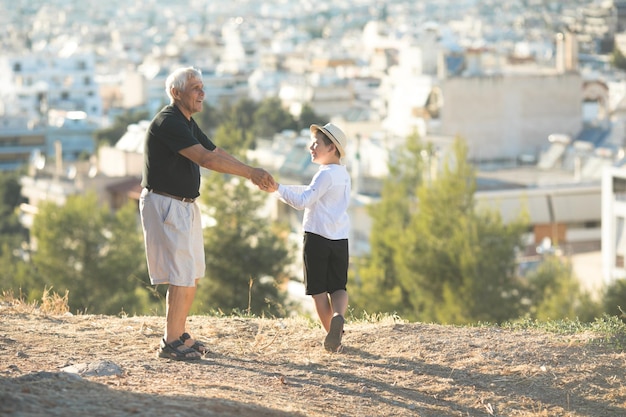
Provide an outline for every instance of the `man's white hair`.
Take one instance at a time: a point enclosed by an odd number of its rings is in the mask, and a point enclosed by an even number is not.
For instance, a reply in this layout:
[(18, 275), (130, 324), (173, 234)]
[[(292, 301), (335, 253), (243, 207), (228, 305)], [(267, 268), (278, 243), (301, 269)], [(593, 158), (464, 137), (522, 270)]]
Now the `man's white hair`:
[(167, 77), (165, 85), (165, 89), (171, 103), (173, 103), (174, 99), (171, 91), (173, 88), (179, 91), (184, 90), (187, 83), (190, 79), (195, 79), (202, 80), (202, 74), (200, 70), (194, 67), (186, 67), (182, 68), (179, 68), (174, 71)]

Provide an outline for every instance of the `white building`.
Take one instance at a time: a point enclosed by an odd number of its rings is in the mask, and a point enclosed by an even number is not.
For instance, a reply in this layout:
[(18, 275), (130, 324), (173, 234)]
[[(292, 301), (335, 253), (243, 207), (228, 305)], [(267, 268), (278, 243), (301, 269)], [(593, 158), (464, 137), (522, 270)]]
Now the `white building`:
[(573, 137), (582, 130), (583, 81), (578, 73), (545, 73), (537, 72), (527, 74), (505, 74), (497, 76), (458, 77), (442, 80), (441, 87), (443, 99), (439, 133), (454, 136), (458, 135), (468, 141), (470, 158), (478, 161), (504, 159), (515, 159), (524, 154), (538, 155), (548, 136), (554, 133), (565, 133)]
[(81, 53), (64, 50), (57, 53), (49, 52), (30, 53), (23, 55), (5, 56), (0, 59), (0, 85), (3, 85), (1, 96), (0, 116), (26, 116), (34, 118), (46, 117), (47, 111), (52, 109), (62, 111), (83, 111), (89, 118), (99, 120), (102, 115), (102, 104), (95, 78), (95, 67), (94, 56), (89, 53)]
[[(77, 159), (81, 154), (92, 154), (95, 149), (93, 134), (102, 116), (102, 103), (95, 77), (95, 66), (93, 54), (78, 53), (69, 45), (56, 53), (49, 51), (0, 57), (0, 83), (3, 87), (0, 91), (0, 122), (4, 127), (0, 133), (0, 140), (3, 144), (0, 154), (0, 169), (13, 169), (28, 161), (29, 152), (38, 150), (50, 157), (55, 155), (55, 143), (60, 141), (63, 151), (63, 158), (67, 160)], [(45, 140), (36, 139), (43, 136)]]
[(608, 285), (617, 279), (621, 279), (626, 278), (626, 265), (625, 265), (626, 253), (626, 170), (620, 166), (605, 169), (602, 181), (602, 259), (603, 270), (602, 273), (604, 282)]

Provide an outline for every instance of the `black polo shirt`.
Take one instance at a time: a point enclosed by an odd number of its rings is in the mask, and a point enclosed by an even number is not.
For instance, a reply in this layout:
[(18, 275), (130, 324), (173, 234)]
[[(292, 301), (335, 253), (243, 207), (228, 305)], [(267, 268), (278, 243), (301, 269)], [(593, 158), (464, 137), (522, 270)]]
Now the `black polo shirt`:
[(194, 162), (181, 155), (179, 151), (199, 143), (209, 150), (214, 150), (216, 146), (200, 129), (193, 119), (188, 120), (176, 106), (170, 104), (165, 107), (154, 117), (147, 130), (144, 148), (144, 161), (142, 187), (161, 191), (181, 197), (194, 198), (199, 197), (200, 179), (200, 167)]

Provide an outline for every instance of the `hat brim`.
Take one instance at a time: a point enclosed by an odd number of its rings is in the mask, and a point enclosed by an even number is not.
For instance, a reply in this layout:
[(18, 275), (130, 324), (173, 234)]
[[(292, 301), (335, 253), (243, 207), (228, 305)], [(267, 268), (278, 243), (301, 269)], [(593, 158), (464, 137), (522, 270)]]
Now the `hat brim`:
[(345, 157), (345, 151), (343, 147), (330, 131), (329, 131), (322, 126), (317, 125), (313, 123), (310, 127), (310, 131), (314, 134), (318, 130), (323, 132), (333, 143), (339, 151), (340, 155), (341, 158)]

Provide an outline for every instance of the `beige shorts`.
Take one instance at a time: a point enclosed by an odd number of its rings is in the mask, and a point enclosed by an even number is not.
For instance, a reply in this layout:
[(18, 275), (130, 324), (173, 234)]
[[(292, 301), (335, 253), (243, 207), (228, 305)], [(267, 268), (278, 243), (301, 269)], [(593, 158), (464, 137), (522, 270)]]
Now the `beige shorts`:
[(200, 211), (197, 204), (184, 202), (175, 199), (150, 192), (144, 189), (141, 194), (139, 205), (145, 245), (148, 270), (152, 285), (169, 284), (178, 286), (191, 287), (195, 286), (196, 279), (203, 277), (205, 273), (205, 261), (203, 237)]

